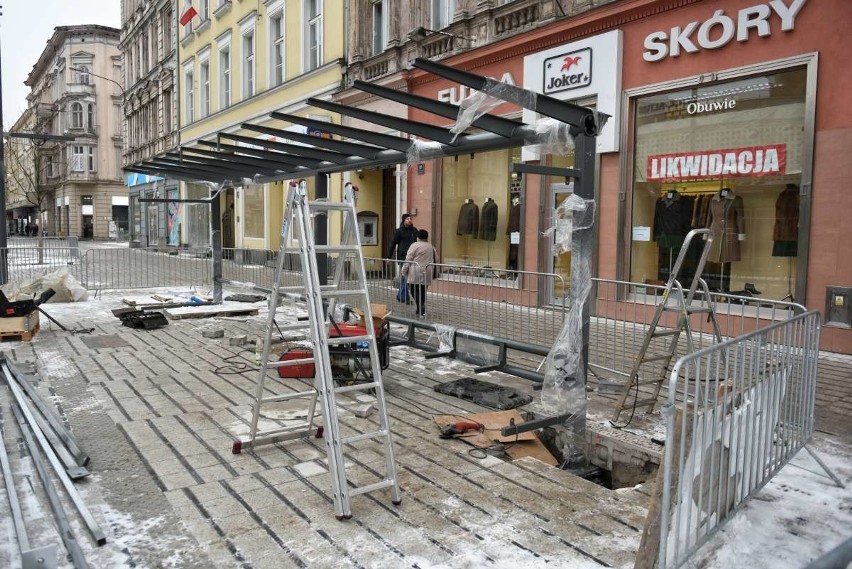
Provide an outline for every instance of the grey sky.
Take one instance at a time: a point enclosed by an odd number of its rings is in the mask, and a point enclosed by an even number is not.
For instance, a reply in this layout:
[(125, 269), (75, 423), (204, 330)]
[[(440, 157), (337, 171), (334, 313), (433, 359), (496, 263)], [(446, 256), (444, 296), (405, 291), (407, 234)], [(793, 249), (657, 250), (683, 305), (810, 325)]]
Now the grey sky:
[(29, 89), (23, 83), (52, 35), (55, 27), (64, 25), (97, 24), (120, 28), (120, 0), (0, 0), (3, 15), (0, 19), (0, 41), (2, 45), (2, 75), (3, 123), (8, 128), (19, 118), (26, 106), (26, 99)]

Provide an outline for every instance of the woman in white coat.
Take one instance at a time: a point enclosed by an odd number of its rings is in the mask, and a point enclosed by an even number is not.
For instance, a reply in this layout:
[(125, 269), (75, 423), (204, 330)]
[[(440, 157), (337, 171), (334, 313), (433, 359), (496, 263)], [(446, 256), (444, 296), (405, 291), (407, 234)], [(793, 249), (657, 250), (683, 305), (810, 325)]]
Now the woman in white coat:
[(410, 288), (416, 304), (416, 315), (421, 318), (425, 317), (427, 288), (431, 284), (435, 270), (434, 264), (437, 263), (437, 255), (435, 249), (428, 241), (429, 233), (424, 229), (420, 229), (417, 235), (418, 241), (410, 246), (407, 252), (405, 262), (402, 269), (402, 274), (406, 279)]

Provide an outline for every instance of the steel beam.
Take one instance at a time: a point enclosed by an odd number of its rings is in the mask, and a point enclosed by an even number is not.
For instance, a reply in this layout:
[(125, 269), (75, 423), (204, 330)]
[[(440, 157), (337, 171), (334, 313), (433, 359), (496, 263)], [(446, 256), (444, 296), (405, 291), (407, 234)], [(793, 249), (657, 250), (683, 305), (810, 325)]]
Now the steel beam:
[(387, 148), (322, 138), (300, 133), (295, 133), (284, 130), (248, 123), (244, 123), (240, 126), (244, 129), (273, 135), (298, 141), (306, 144), (340, 153), (369, 159), (373, 159), (382, 151)]
[[(271, 112), (270, 116), (275, 119), (300, 125), (335, 134), (347, 139), (357, 140), (372, 146), (402, 150), (401, 145), (410, 142), (400, 137), (356, 128), (312, 119), (290, 114)], [(311, 99), (308, 104), (313, 104)]]
[[(261, 145), (267, 148), (272, 148), (283, 153), (291, 154), (295, 156), (305, 156), (316, 160), (325, 161), (338, 164), (343, 164), (348, 157), (348, 153), (342, 153), (315, 148), (311, 146), (290, 144), (278, 141), (263, 140), (247, 136), (229, 133), (219, 133), (218, 137), (249, 144)], [(252, 125), (251, 131), (270, 134), (272, 130), (282, 136), (285, 131), (259, 126)], [(208, 144), (204, 140), (203, 144)]]
[(233, 153), (238, 156), (243, 155), (257, 157), (277, 163), (289, 165), (295, 167), (301, 167), (308, 166), (315, 167), (320, 165), (324, 162), (310, 157), (299, 155), (287, 154), (280, 152), (214, 142), (212, 141), (201, 140), (197, 143), (227, 153)]
[[(360, 120), (421, 137), (446, 144), (453, 144), (456, 135), (444, 128), (375, 112), (359, 108), (311, 98), (306, 103), (316, 107)], [(349, 137), (370, 142), (363, 138), (364, 134), (374, 134), (367, 131), (350, 127), (346, 127), (359, 132)], [(410, 140), (391, 135), (381, 135), (401, 141), (410, 146)], [(389, 144), (382, 144), (390, 148), (403, 149)], [(465, 136), (458, 136), (459, 140)]]
[[(597, 136), (609, 116), (592, 110), (525, 89), (507, 84), (503, 84), (502, 90), (509, 96), (488, 93), (495, 97), (552, 118), (580, 129), (582, 133), (591, 136)], [(415, 58), (413, 66), (433, 74), (480, 91), (486, 87), (488, 78), (423, 58)], [(533, 104), (527, 104), (531, 99)]]
[[(459, 106), (444, 102), (362, 81), (358, 79), (353, 83), (353, 87), (368, 93), (450, 119), (457, 120), (460, 110)], [(497, 116), (486, 114), (473, 121), (472, 126), (506, 137), (511, 137), (516, 128), (523, 126), (523, 123)]]

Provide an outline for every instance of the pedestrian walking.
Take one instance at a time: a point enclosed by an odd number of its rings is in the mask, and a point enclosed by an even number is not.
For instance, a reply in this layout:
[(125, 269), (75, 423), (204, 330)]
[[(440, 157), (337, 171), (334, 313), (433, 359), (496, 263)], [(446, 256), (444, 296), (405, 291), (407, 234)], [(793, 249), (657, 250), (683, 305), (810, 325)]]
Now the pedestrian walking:
[[(404, 268), (404, 263), (406, 259), (409, 248), (417, 241), (417, 230), (413, 223), (413, 219), (410, 214), (406, 213), (402, 215), (400, 226), (396, 229), (389, 249), (388, 258), (395, 258), (400, 265)], [(407, 304), (411, 304), (407, 282), (403, 272), (401, 270), (400, 275), (400, 283), (397, 296), (397, 300)]]
[(426, 296), (427, 290), (437, 272), (437, 254), (435, 249), (428, 241), (428, 230), (422, 229), (417, 232), (418, 241), (409, 248), (402, 271), (403, 276), (407, 278), (416, 306), (416, 314), (420, 319), (426, 316)]

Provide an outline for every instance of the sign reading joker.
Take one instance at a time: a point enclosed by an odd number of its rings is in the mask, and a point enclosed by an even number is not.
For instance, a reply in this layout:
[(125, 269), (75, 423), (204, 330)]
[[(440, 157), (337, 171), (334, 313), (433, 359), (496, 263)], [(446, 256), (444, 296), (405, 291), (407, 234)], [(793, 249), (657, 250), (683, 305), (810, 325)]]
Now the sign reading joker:
[(544, 82), (542, 93), (549, 94), (585, 87), (591, 84), (592, 78), (592, 48), (587, 48), (559, 55), (545, 59), (543, 71)]

